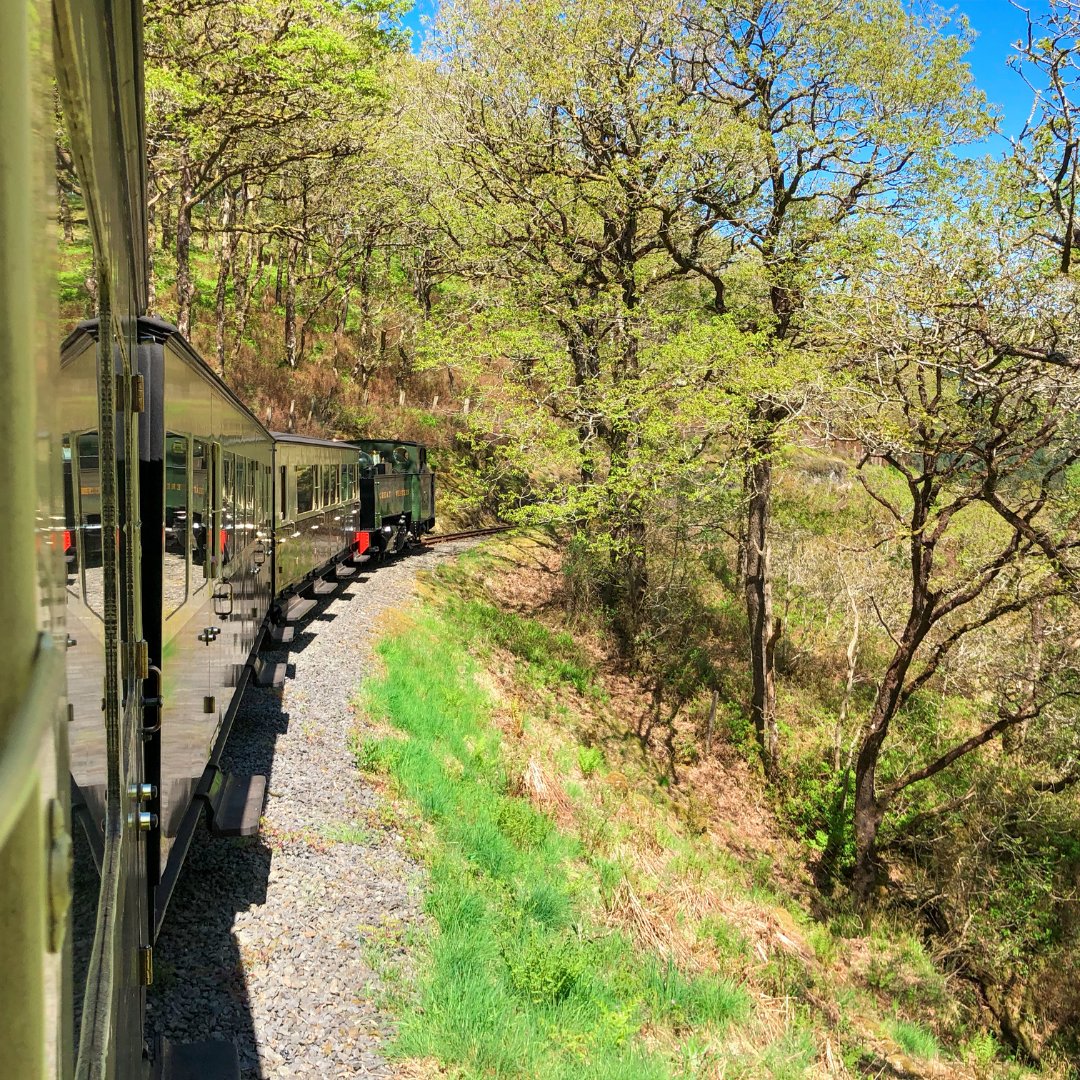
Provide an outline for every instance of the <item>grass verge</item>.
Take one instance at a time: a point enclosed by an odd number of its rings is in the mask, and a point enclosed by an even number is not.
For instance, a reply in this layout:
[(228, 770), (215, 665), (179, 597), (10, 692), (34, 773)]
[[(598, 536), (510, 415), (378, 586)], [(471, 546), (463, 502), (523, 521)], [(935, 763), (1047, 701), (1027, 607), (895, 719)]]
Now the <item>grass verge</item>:
[[(603, 927), (597, 916), (604, 874), (583, 857), (582, 844), (514, 791), (493, 715), (493, 703), (461, 641), (460, 625), (445, 611), (425, 613), (379, 646), (386, 674), (366, 684), (366, 711), (397, 729), (395, 734), (362, 742), (356, 750), (360, 767), (387, 773), (400, 794), (417, 806), (430, 827), (427, 848), (431, 880), (425, 908), (437, 927), (421, 967), (418, 1005), (401, 1021), (397, 1052), (406, 1057), (435, 1059), (470, 1076), (589, 1080), (657, 1080), (686, 1074), (682, 1057), (689, 1037), (704, 1046), (749, 1015), (748, 994), (733, 982), (711, 974), (687, 974), (659, 956), (640, 951), (624, 934)], [(540, 630), (505, 625), (508, 643), (524, 643), (545, 675), (587, 686), (587, 670), (571, 661), (549, 672), (544, 664)], [(489, 623), (491, 612), (473, 613), (470, 625)]]

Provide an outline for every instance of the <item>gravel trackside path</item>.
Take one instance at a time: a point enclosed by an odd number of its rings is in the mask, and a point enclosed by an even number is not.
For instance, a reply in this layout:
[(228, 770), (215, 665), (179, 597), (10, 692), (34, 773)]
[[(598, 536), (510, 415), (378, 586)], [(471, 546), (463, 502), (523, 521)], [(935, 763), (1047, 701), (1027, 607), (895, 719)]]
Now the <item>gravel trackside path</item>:
[(380, 813), (380, 798), (357, 773), (347, 742), (356, 720), (351, 703), (372, 661), (372, 647), (384, 614), (410, 603), (419, 572), (456, 556), (476, 541), (447, 543), (360, 575), (312, 612), (287, 650), (265, 658), (290, 664), (284, 694), (252, 686), (245, 692), (222, 764), (228, 771), (267, 773), (269, 790), (259, 837), (214, 840), (204, 828), (198, 830), (154, 951), (155, 981), (148, 993), (149, 1029), (176, 1043), (230, 1038), (237, 1046), (244, 1080), (275, 1080), (279, 1077), (392, 1078), (397, 1071), (381, 1054), (392, 1024), (378, 1006), (380, 982), (365, 960), (370, 949), (399, 950), (402, 931), (418, 920), (422, 873), (406, 854), (390, 819)]

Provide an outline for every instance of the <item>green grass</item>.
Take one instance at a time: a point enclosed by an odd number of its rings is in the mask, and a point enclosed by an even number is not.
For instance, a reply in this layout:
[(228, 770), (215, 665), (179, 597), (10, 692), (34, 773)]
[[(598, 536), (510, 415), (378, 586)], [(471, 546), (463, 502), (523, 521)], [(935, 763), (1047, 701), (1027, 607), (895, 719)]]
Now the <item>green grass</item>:
[(354, 823), (341, 822), (327, 824), (319, 829), (320, 835), (327, 840), (337, 843), (361, 845), (370, 843), (373, 837), (372, 831), (364, 826)]
[(924, 1060), (933, 1060), (940, 1056), (940, 1047), (934, 1035), (918, 1025), (901, 1019), (895, 1019), (886, 1024), (889, 1033), (904, 1051), (914, 1057)]
[[(610, 864), (585, 859), (581, 845), (523, 799), (509, 794), (507, 769), (488, 698), (463, 643), (475, 635), (497, 642), (521, 658), (538, 680), (589, 688), (592, 673), (560, 636), (516, 616), (495, 618), (487, 605), (454, 603), (442, 615), (429, 614), (380, 645), (386, 676), (366, 684), (366, 708), (372, 716), (389, 721), (400, 736), (361, 741), (355, 749), (359, 767), (384, 772), (429, 823), (427, 911), (439, 929), (419, 957), (418, 1005), (402, 1017), (395, 1053), (405, 1057), (430, 1057), (463, 1070), (465, 1076), (554, 1080), (662, 1080), (685, 1075), (674, 1048), (691, 1032), (703, 1037), (720, 1033), (749, 1014), (748, 995), (734, 983), (712, 976), (690, 976), (635, 948), (623, 935), (598, 927), (592, 904), (613, 886)], [(647, 1024), (653, 1037), (647, 1050), (640, 1035)]]
[(520, 662), (525, 681), (537, 685), (551, 688), (561, 685), (571, 685), (581, 694), (601, 694), (595, 671), (570, 634), (551, 630), (542, 623), (498, 608), (484, 601), (455, 598), (447, 604), (447, 616), (476, 643), (494, 645), (510, 652)]

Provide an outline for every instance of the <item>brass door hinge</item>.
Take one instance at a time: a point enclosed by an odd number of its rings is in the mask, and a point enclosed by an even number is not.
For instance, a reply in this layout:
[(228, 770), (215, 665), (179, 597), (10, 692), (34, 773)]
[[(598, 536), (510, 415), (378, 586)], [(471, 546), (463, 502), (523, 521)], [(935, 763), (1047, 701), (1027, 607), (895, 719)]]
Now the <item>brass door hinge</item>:
[[(117, 411), (129, 406), (132, 413), (143, 413), (145, 409), (145, 378), (140, 374), (134, 374), (130, 376), (127, 387), (125, 387), (123, 374), (117, 374), (115, 384), (115, 407)], [(126, 397), (125, 390), (130, 390), (130, 398)]]
[(145, 639), (134, 642), (134, 669), (135, 678), (140, 679), (146, 679), (149, 675), (149, 665), (148, 642)]
[(141, 946), (139, 949), (139, 972), (141, 985), (146, 986), (151, 986), (153, 982), (153, 951), (151, 946)]

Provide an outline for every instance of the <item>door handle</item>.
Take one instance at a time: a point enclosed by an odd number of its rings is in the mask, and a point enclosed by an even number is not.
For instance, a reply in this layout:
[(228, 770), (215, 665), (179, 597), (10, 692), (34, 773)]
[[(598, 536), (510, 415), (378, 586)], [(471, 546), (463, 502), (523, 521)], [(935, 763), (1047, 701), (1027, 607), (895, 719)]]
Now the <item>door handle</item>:
[(214, 610), (214, 614), (220, 618), (226, 619), (232, 614), (233, 606), (233, 586), (231, 581), (220, 581), (215, 588), (212, 598)]

